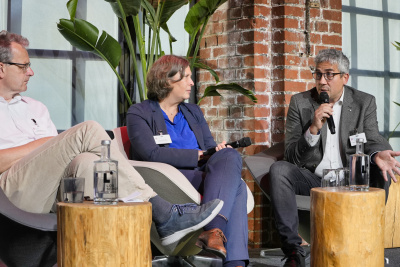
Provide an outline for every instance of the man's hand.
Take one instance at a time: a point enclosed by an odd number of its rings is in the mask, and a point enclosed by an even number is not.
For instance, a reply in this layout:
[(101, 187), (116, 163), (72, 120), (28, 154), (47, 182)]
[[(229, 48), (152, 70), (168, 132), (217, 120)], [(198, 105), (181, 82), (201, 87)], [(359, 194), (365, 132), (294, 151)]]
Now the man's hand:
[(321, 104), (319, 108), (315, 111), (313, 121), (309, 129), (310, 129), (310, 133), (314, 135), (318, 134), (324, 123), (326, 122), (327, 118), (333, 115), (333, 104), (327, 103), (323, 104)]
[(394, 182), (397, 182), (395, 175), (396, 174), (400, 175), (400, 162), (395, 159), (395, 157), (400, 156), (400, 151), (394, 152), (396, 151), (387, 150), (376, 153), (374, 159), (375, 162), (381, 170), (383, 174), (385, 181), (389, 181), (386, 173), (387, 171)]

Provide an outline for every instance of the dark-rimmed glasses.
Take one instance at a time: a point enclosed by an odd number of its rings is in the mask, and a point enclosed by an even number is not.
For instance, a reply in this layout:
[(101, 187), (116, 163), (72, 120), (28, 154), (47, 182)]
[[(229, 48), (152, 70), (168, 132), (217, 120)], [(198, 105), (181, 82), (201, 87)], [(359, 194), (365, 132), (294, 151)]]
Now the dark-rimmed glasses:
[(28, 69), (29, 68), (31, 67), (31, 63), (29, 62), (24, 64), (22, 63), (7, 62), (3, 62), (4, 64), (13, 65), (17, 66), (18, 67), (24, 71), (26, 72)]
[(315, 80), (320, 80), (322, 78), (322, 74), (324, 76), (325, 80), (333, 80), (335, 75), (342, 74), (342, 72), (337, 73), (329, 72), (324, 73), (318, 72), (313, 72), (312, 75)]

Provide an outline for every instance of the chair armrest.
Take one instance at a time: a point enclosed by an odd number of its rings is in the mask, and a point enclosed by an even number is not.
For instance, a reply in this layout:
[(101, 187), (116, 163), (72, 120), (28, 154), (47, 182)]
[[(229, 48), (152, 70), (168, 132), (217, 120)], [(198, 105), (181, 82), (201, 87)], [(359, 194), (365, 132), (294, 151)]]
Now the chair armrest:
[(246, 157), (244, 160), (251, 174), (258, 185), (260, 185), (262, 178), (266, 176), (269, 172), (271, 165), (275, 162), (283, 159), (284, 153), (284, 143), (282, 142), (273, 146), (266, 150), (251, 156)]
[(200, 204), (201, 196), (182, 173), (174, 167), (165, 163), (153, 162), (138, 161), (128, 160), (131, 164), (141, 175), (145, 181), (159, 196), (168, 201), (175, 204), (193, 203)]
[(0, 189), (0, 213), (11, 220), (25, 226), (43, 231), (57, 231), (57, 218), (56, 214), (52, 213), (41, 214), (37, 213), (32, 213), (24, 211), (15, 206), (6, 196), (2, 189)]

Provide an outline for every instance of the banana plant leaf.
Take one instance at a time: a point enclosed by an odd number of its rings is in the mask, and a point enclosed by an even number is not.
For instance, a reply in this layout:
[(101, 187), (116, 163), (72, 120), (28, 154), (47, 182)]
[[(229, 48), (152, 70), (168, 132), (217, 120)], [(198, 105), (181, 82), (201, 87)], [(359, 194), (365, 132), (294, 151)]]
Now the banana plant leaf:
[(69, 0), (67, 3), (67, 8), (70, 15), (70, 19), (73, 20), (75, 19), (77, 4), (78, 4), (78, 0)]
[(221, 84), (207, 87), (203, 95), (199, 100), (197, 104), (199, 104), (205, 97), (210, 96), (221, 96), (219, 92), (216, 90), (229, 90), (238, 92), (247, 97), (254, 103), (257, 103), (257, 99), (252, 91), (246, 89), (235, 83), (231, 83), (229, 84)]
[[(141, 0), (106, 0), (104, 1), (109, 2), (115, 14), (120, 18), (124, 19), (129, 16), (135, 16), (139, 13), (141, 5)], [(122, 14), (119, 7), (119, 3), (120, 3), (124, 12), (124, 14)]]
[(191, 35), (196, 34), (196, 32), (199, 28), (199, 25), (203, 25), (207, 18), (208, 17), (212, 15), (217, 9), (218, 7), (227, 1), (228, 0), (200, 0), (200, 1), (196, 3), (193, 7), (191, 7), (185, 19), (184, 26), (185, 30)]
[(400, 42), (395, 41), (395, 43), (392, 43), (397, 49), (398, 50), (400, 51)]
[(99, 30), (93, 25), (87, 21), (75, 18), (74, 20), (60, 19), (60, 21), (57, 25), (59, 31), (64, 37), (67, 40), (71, 43), (71, 45), (81, 50), (86, 51), (92, 52), (97, 55), (106, 61), (115, 69), (118, 65), (122, 54), (122, 50), (120, 44), (110, 35), (107, 32), (103, 31), (99, 39)]
[(216, 83), (219, 83), (220, 82), (218, 74), (210, 67), (207, 65), (203, 63), (197, 62), (195, 62), (193, 66), (196, 68), (204, 69), (209, 71), (212, 76), (213, 76), (216, 81)]

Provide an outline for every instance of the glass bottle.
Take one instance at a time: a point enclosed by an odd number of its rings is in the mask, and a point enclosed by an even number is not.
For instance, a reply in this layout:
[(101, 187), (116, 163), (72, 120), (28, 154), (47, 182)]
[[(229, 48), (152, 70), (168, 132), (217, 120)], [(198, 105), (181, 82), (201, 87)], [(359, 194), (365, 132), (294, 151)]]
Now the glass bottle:
[(356, 138), (356, 153), (350, 156), (349, 163), (349, 167), (350, 175), (349, 184), (350, 190), (357, 191), (369, 191), (370, 167), (370, 159), (369, 155), (364, 154), (364, 138)]
[(94, 161), (94, 204), (117, 204), (118, 200), (118, 162), (114, 160), (110, 159), (110, 148), (111, 140), (101, 140), (101, 157), (98, 161)]

